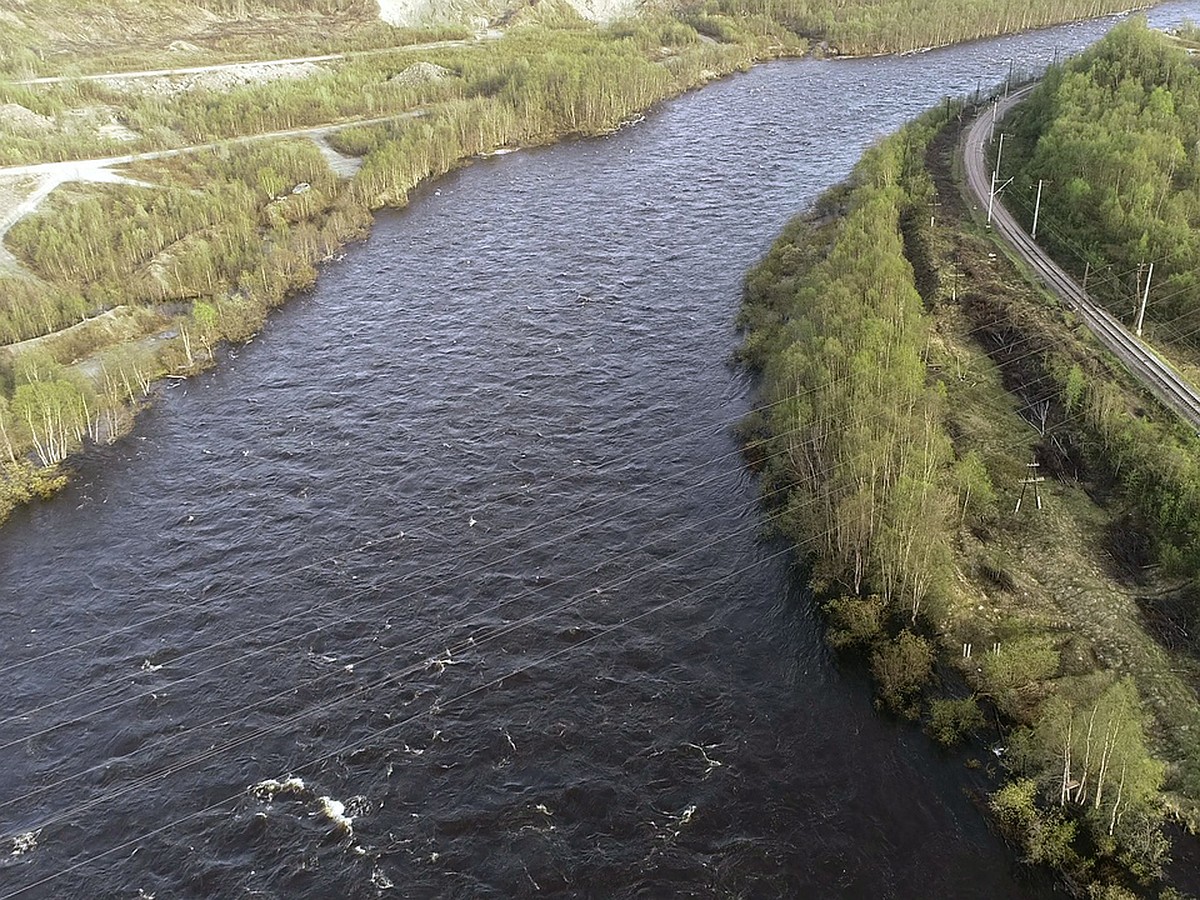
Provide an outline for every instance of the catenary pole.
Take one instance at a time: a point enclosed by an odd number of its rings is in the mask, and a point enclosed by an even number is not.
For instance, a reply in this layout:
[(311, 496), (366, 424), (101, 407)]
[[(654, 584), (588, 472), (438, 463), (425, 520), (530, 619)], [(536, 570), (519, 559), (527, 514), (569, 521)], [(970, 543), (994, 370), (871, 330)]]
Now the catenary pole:
[(1043, 180), (1039, 180), (1032, 225), (1031, 237), (1036, 241), (1039, 216), (1040, 212), (1040, 204), (1042, 196)]
[(1151, 262), (1149, 268), (1142, 301), (1137, 320), (1136, 327), (1136, 335), (1140, 338), (1142, 334), (1144, 317), (1147, 305), (1154, 264), (1155, 263)]

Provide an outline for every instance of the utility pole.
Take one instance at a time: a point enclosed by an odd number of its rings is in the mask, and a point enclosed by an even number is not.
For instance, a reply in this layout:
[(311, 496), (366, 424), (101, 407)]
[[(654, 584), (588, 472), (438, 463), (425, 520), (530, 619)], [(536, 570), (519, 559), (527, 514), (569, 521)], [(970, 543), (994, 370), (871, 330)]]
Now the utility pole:
[(1009, 63), (1010, 61), (1008, 76), (1006, 82), (1005, 95), (1006, 99), (1009, 95), (1013, 74), (1014, 59), (1010, 58)]
[(1043, 185), (1043, 180), (1039, 179), (1037, 194), (1033, 219), (1031, 237), (1036, 240), (1042, 193)]
[(1088, 278), (1090, 273), (1090, 260), (1085, 262), (1085, 271), (1082, 285), (1082, 289), (1086, 294)]
[(994, 201), (997, 190), (996, 184), (998, 179), (1000, 165), (1003, 147), (1004, 133), (1001, 132), (995, 168), (993, 172), (989, 197), (987, 223), (990, 227), (992, 220)]
[(1136, 335), (1140, 338), (1142, 335), (1142, 330), (1144, 318), (1153, 271), (1154, 263), (1151, 262), (1149, 268), (1140, 310), (1137, 318), (1136, 329)]
[(977, 87), (975, 93), (975, 101), (974, 105), (978, 107), (980, 101), (981, 93), (981, 89), (982, 75), (977, 76)]
[(998, 114), (998, 98), (994, 102), (993, 113), (991, 120), (991, 128), (989, 142), (994, 143), (995, 141), (995, 130)]
[(1022, 481), (1022, 488), (1014, 510), (1014, 514), (1019, 513), (1026, 490), (1031, 484), (1034, 488), (1036, 501), (1036, 509), (1042, 510), (1042, 499), (1040, 493), (1040, 483), (1044, 481), (1044, 477), (1038, 476), (1036, 473), (1039, 467), (1039, 463), (1035, 461), (1027, 464), (1027, 468), (1030, 469), (1030, 475)]
[(959, 278), (964, 277), (964, 273), (957, 272), (957, 266), (948, 275), (949, 278), (953, 279), (951, 283), (952, 287), (952, 302), (957, 303), (957, 281)]

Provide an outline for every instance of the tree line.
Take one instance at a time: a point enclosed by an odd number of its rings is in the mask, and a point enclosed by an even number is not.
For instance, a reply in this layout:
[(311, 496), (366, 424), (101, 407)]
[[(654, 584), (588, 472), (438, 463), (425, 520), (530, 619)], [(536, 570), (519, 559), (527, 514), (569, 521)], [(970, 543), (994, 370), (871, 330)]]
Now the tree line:
[(1117, 317), (1131, 323), (1152, 261), (1155, 267), (1146, 321), (1162, 325), (1157, 332), (1165, 341), (1195, 346), (1191, 336), (1200, 325), (1200, 73), (1185, 51), (1167, 36), (1151, 30), (1141, 18), (1122, 24), (1087, 52), (1050, 71), (1033, 95), (1016, 109), (1004, 126), (1012, 141), (1005, 146), (1014, 179), (1015, 210), (1030, 222), (1029, 200), (1040, 180), (1045, 184), (1038, 236), (1071, 271), (1088, 272), (1088, 286)]
[[(1118, 27), (1087, 52), (1049, 71), (1044, 81), (1004, 124), (1012, 140), (1004, 146), (1014, 172), (1014, 211), (1032, 225), (1029, 198), (1040, 180), (1044, 185), (1038, 237), (1064, 266), (1086, 281), (1089, 292), (1131, 326), (1154, 262), (1146, 320), (1155, 339), (1194, 360), (1200, 314), (1200, 73), (1185, 51), (1170, 38), (1148, 28), (1144, 20), (1135, 19)], [(1126, 403), (1112, 385), (1082, 375), (1077, 367), (1059, 372), (1067, 406), (1084, 414), (1091, 433), (1084, 447), (1093, 470), (1108, 473), (1153, 539), (1156, 559), (1172, 573), (1193, 577), (1200, 573), (1200, 442), (1189, 432), (1147, 416), (1131, 416)]]
[(940, 0), (934, 4), (924, 0), (860, 0), (856, 2), (837, 2), (833, 0), (707, 0), (699, 8), (738, 20), (757, 19), (780, 24), (808, 40), (829, 46), (834, 53), (857, 55), (903, 52), (989, 37), (1128, 10), (1130, 3), (1110, 0), (1060, 0), (1051, 4), (1037, 0)]
[(887, 605), (906, 608), (914, 626), (929, 603), (937, 604), (949, 578), (950, 524), (960, 501), (950, 487), (955, 460), (943, 424), (943, 394), (926, 380), (925, 352), (928, 324), (905, 250), (899, 222), (907, 206), (921, 202), (930, 185), (908, 148), (934, 126), (931, 119), (873, 147), (856, 168), (850, 188), (823, 201), (838, 212), (835, 226), (819, 226), (803, 219), (794, 223), (747, 280), (747, 297), (741, 321), (748, 333), (742, 356), (763, 372), (762, 404), (755, 452), (767, 460), (764, 479), (768, 491), (787, 490), (782, 522), (788, 536), (816, 553), (819, 580), (857, 597), (876, 591)]

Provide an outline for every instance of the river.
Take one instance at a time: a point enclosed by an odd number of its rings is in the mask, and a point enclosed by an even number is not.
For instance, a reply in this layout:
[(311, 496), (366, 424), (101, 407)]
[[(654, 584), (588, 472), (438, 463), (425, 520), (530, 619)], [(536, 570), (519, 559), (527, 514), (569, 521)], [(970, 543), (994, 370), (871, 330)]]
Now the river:
[[(484, 160), (421, 190), (408, 210), (380, 215), (373, 231), (214, 372), (167, 387), (130, 437), (84, 456), (75, 482), (55, 500), (19, 512), (0, 533), (0, 897), (517, 897), (544, 894), (607, 897), (1054, 897), (1051, 880), (1024, 867), (977, 811), (974, 774), (937, 752), (917, 730), (877, 715), (865, 679), (835, 665), (784, 547), (766, 540), (755, 480), (744, 469), (733, 427), (751, 404), (752, 381), (731, 362), (742, 277), (789, 218), (847, 173), (868, 144), (941, 99), (1004, 79), (1010, 62), (1032, 68), (1097, 39), (1112, 19), (897, 58), (770, 63), (669, 103), (615, 135)], [(1153, 24), (1200, 16), (1198, 2), (1160, 6)]]

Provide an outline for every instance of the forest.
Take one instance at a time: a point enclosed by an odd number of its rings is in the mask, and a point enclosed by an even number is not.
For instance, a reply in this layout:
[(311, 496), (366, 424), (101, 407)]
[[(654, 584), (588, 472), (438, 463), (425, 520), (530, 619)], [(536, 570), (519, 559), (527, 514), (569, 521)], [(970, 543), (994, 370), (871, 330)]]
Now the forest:
[(1200, 284), (1196, 279), (1200, 250), (1197, 230), (1200, 226), (1200, 72), (1183, 49), (1168, 37), (1150, 29), (1138, 18), (1120, 27), (1086, 53), (1062, 67), (1054, 67), (1033, 95), (1005, 122), (1017, 208), (1023, 212), (1031, 188), (1044, 181), (1041, 237), (1074, 270), (1089, 269), (1089, 289), (1102, 298), (1116, 316), (1131, 322), (1151, 262), (1155, 267), (1146, 321), (1160, 325), (1163, 339), (1194, 346), (1193, 334), (1200, 325)]
[[(741, 358), (762, 377), (757, 407), (744, 426), (747, 456), (761, 473), (763, 496), (775, 508), (777, 526), (808, 564), (815, 593), (824, 606), (830, 646), (865, 663), (875, 680), (880, 706), (918, 722), (942, 745), (970, 745), (990, 732), (1004, 757), (988, 804), (999, 825), (1024, 847), (1028, 860), (1058, 869), (1076, 894), (1120, 898), (1161, 890), (1170, 846), (1163, 832), (1164, 815), (1200, 789), (1187, 760), (1195, 746), (1162, 741), (1163, 730), (1196, 718), (1195, 692), (1184, 688), (1181, 718), (1157, 721), (1144, 692), (1162, 692), (1167, 663), (1103, 666), (1110, 642), (1136, 640), (1154, 660), (1160, 659), (1135, 615), (1120, 638), (1088, 625), (1089, 608), (1059, 594), (1058, 583), (1078, 578), (1076, 557), (1026, 572), (1020, 558), (1041, 541), (1059, 542), (1058, 529), (1073, 530), (1070, 511), (1050, 519), (1013, 515), (1014, 492), (1031, 453), (1044, 453), (1087, 417), (1056, 400), (1054, 429), (1032, 430), (1022, 414), (1028, 407), (1002, 383), (976, 328), (963, 329), (960, 310), (981, 287), (952, 288), (933, 274), (971, 255), (990, 271), (986, 241), (960, 242), (954, 222), (934, 227), (928, 214), (938, 194), (926, 164), (932, 141), (959, 121), (956, 106), (929, 114), (869, 150), (850, 178), (790, 225), (746, 280)], [(1048, 389), (1081, 392), (1082, 372), (1038, 376)], [(1089, 510), (1093, 501), (1068, 482), (1063, 505)]]

